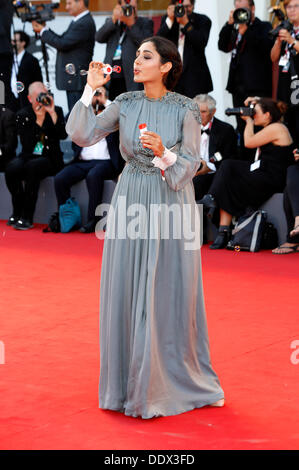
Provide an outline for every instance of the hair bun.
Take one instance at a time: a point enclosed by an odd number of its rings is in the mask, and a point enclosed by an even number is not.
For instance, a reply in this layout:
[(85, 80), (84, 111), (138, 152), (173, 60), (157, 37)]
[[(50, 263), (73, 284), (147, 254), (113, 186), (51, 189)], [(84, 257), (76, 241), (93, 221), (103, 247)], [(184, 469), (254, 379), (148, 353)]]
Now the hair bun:
[(288, 106), (285, 102), (281, 101), (277, 101), (277, 103), (276, 103), (279, 110), (282, 115), (284, 115), (286, 112), (288, 108)]

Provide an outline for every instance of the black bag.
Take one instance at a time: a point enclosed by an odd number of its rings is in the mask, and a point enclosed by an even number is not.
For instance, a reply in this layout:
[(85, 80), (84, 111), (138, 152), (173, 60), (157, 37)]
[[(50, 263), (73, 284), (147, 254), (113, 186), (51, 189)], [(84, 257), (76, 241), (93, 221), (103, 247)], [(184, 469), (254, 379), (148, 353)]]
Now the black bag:
[(256, 252), (260, 250), (261, 246), (266, 223), (267, 216), (266, 211), (258, 210), (254, 212), (240, 217), (232, 233), (232, 238), (227, 245), (227, 249), (238, 251), (243, 251)]
[(261, 246), (262, 249), (266, 249), (271, 250), (277, 247), (278, 245), (278, 234), (276, 229), (272, 223), (268, 222), (266, 222), (263, 233), (262, 237)]
[(58, 212), (54, 212), (50, 217), (47, 227), (43, 229), (44, 234), (45, 233), (49, 232), (53, 232), (57, 233), (61, 231), (60, 226), (59, 214)]

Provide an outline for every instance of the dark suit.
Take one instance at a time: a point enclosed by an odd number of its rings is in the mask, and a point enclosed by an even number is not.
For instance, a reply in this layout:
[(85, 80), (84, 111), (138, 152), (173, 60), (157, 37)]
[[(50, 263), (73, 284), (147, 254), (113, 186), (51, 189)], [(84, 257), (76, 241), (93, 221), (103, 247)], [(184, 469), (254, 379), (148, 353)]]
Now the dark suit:
[[(5, 174), (7, 186), (12, 195), (13, 213), (18, 218), (22, 217), (32, 223), (33, 216), (38, 195), (39, 184), (41, 180), (48, 176), (56, 174), (63, 166), (63, 154), (60, 148), (60, 139), (65, 139), (67, 135), (65, 129), (65, 123), (62, 109), (56, 106), (55, 110), (57, 114), (57, 121), (55, 126), (50, 116), (47, 112), (42, 127), (36, 124), (36, 116), (31, 106), (28, 106), (20, 111), (17, 116), (17, 131), (20, 137), (22, 148), (20, 155), (12, 160), (7, 164)], [(44, 145), (42, 155), (34, 155), (34, 150), (36, 145), (40, 140)]]
[[(204, 94), (213, 90), (213, 86), (210, 72), (207, 63), (205, 55), (205, 48), (208, 42), (211, 26), (211, 21), (207, 16), (195, 13), (192, 13), (189, 17), (189, 21), (182, 30), (185, 37), (183, 56), (183, 71), (175, 90), (179, 93), (192, 98), (198, 94)], [(157, 35), (165, 37), (173, 42), (178, 47), (179, 33), (179, 25), (175, 19), (171, 28), (169, 29), (166, 22), (167, 15), (162, 17), (160, 29), (158, 30)]]
[[(241, 92), (246, 97), (251, 96), (255, 96), (257, 92), (262, 96), (267, 96), (271, 97), (272, 89), (272, 64), (270, 54), (273, 43), (269, 36), (269, 32), (272, 28), (271, 23), (262, 21), (256, 17), (238, 44), (236, 57), (231, 60), (230, 65), (228, 81), (226, 89), (234, 95)], [(233, 26), (226, 23), (221, 30), (219, 37), (218, 46), (221, 51), (228, 53), (234, 49), (237, 40), (238, 32)]]
[[(122, 50), (122, 62), (121, 64), (124, 81), (125, 90), (121, 90), (121, 92), (128, 91), (133, 91), (142, 89), (142, 85), (134, 82), (133, 66), (136, 56), (136, 52), (142, 40), (153, 35), (153, 22), (147, 18), (137, 17), (135, 24), (129, 28), (125, 28), (125, 35), (121, 44)], [(107, 43), (106, 54), (104, 60), (105, 63), (113, 64), (113, 57), (122, 33), (124, 25), (118, 23), (114, 24), (111, 18), (107, 18), (103, 26), (96, 32), (96, 41), (100, 43)], [(112, 89), (114, 85), (113, 80), (117, 81), (119, 79), (112, 74), (111, 79), (107, 86)], [(114, 98), (114, 94), (110, 92), (109, 97), (112, 101)]]
[(94, 220), (96, 207), (101, 203), (104, 185), (104, 181), (114, 179), (119, 175), (123, 168), (124, 162), (119, 150), (119, 132), (117, 131), (107, 136), (106, 138), (110, 159), (104, 160), (80, 160), (79, 157), (82, 149), (77, 145), (74, 160), (55, 176), (55, 188), (58, 205), (64, 204), (71, 195), (71, 187), (78, 182), (85, 178), (89, 195), (88, 214), (88, 222)]
[[(237, 154), (237, 135), (233, 127), (229, 124), (214, 117), (210, 133), (209, 144), (209, 156), (213, 156), (216, 152), (220, 152), (223, 160), (230, 158), (236, 158)], [(209, 189), (213, 181), (215, 173), (208, 173), (208, 174), (196, 176), (193, 181), (195, 192), (195, 199), (200, 200), (203, 196), (209, 192)], [(221, 161), (214, 164), (217, 170), (221, 164)]]
[(39, 62), (33, 55), (25, 51), (25, 52), (18, 68), (17, 64), (12, 66), (17, 68), (17, 80), (23, 83), (25, 88), (19, 95), (16, 101), (16, 110), (21, 109), (28, 105), (28, 89), (30, 84), (37, 81), (43, 82), (42, 72), (40, 67)]
[[(249, 96), (271, 97), (272, 91), (272, 64), (270, 54), (273, 43), (269, 36), (269, 32), (272, 28), (271, 23), (262, 21), (255, 17), (253, 22), (249, 27), (238, 44), (236, 56), (231, 58), (228, 80), (226, 89), (232, 94), (233, 104), (234, 107), (244, 106), (244, 100)], [(228, 53), (235, 49), (238, 33), (234, 26), (227, 23), (223, 26), (219, 36), (218, 47), (221, 51)], [(244, 148), (243, 134), (245, 126), (245, 121), (238, 117), (237, 120), (237, 128), (240, 134), (241, 158), (250, 160), (254, 155), (252, 151)]]
[[(95, 34), (96, 30), (95, 23), (90, 13), (88, 13), (76, 21), (72, 21), (66, 31), (61, 35), (56, 34), (50, 29), (43, 32), (42, 37), (42, 41), (57, 49), (56, 70), (56, 83), (57, 89), (67, 91), (69, 111), (75, 103), (80, 97), (86, 83), (86, 76), (80, 75), (80, 70), (87, 70), (92, 59), (95, 40)], [(70, 75), (66, 73), (65, 66), (70, 63), (74, 64), (76, 71), (76, 75)]]
[(4, 171), (7, 164), (15, 155), (17, 144), (16, 119), (14, 113), (8, 109), (4, 107), (0, 106), (0, 148), (1, 152), (0, 159), (0, 171)]

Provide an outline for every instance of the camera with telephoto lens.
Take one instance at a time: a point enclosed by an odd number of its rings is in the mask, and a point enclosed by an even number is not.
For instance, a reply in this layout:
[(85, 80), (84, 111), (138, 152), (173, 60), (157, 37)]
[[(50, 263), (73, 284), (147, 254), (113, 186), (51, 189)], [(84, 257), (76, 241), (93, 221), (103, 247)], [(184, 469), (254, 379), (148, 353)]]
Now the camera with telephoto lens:
[(278, 19), (278, 20), (282, 22), (275, 28), (270, 31), (269, 32), (269, 36), (274, 40), (277, 38), (281, 29), (285, 29), (290, 32), (293, 30), (293, 26), (290, 22), (290, 21), (286, 19), (284, 13), (279, 7), (275, 6), (268, 10), (270, 14), (271, 13), (275, 13), (274, 14)]
[(228, 116), (235, 116), (239, 117), (244, 116), (248, 116), (253, 117), (255, 114), (256, 113), (254, 104), (249, 105), (251, 106), (245, 107), (229, 108), (225, 110), (225, 114)]
[(239, 8), (235, 10), (233, 14), (234, 22), (236, 24), (245, 24), (249, 25), (251, 22), (252, 18), (252, 14), (250, 9), (246, 8)]
[(182, 0), (180, 0), (178, 5), (175, 6), (174, 13), (175, 17), (177, 17), (179, 18), (184, 16), (185, 14), (185, 8), (183, 4)]
[[(32, 2), (27, 0), (13, 0), (13, 4), (16, 14), (21, 20), (23, 23), (35, 21), (39, 23), (42, 23), (53, 20), (55, 17), (53, 11), (54, 9), (59, 8), (60, 4), (60, 0), (49, 4), (40, 4), (32, 5)], [(18, 11), (22, 9), (24, 11)]]
[(44, 106), (50, 106), (52, 103), (53, 94), (48, 92), (49, 93), (43, 92), (42, 92), (37, 96), (36, 101), (39, 103)]
[(132, 16), (134, 10), (132, 6), (131, 4), (130, 6), (130, 0), (125, 0), (126, 3), (127, 4), (121, 7), (123, 11), (124, 16), (128, 17)]

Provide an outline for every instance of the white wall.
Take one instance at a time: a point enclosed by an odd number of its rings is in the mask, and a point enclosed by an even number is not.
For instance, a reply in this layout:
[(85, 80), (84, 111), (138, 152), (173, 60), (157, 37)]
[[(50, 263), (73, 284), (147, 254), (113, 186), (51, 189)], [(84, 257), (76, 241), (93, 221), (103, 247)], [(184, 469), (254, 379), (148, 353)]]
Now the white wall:
[[(229, 16), (229, 13), (233, 6), (233, 0), (196, 0), (195, 7), (195, 11), (205, 14), (212, 20), (212, 26), (209, 41), (206, 50), (206, 55), (213, 81), (214, 87), (214, 91), (211, 93), (217, 102), (217, 116), (221, 119), (228, 120), (224, 112), (227, 107), (231, 106), (231, 95), (225, 91), (227, 81), (230, 58), (230, 54), (226, 54), (218, 50), (218, 40), (219, 32)], [(51, 88), (55, 95), (56, 102), (64, 108), (67, 113), (67, 105), (65, 92), (56, 90), (55, 83), (55, 66), (56, 50), (48, 47), (49, 57), (50, 80)], [(48, 26), (60, 35), (66, 29), (70, 21), (70, 16), (56, 16), (55, 20), (48, 23)], [(255, 0), (256, 8), (256, 16), (263, 20), (268, 20), (267, 8), (270, 6), (270, 0)], [(94, 54), (94, 58), (101, 60), (104, 58), (106, 45), (96, 43)], [(97, 29), (104, 23), (106, 17), (96, 14), (94, 17)], [(17, 17), (14, 22), (16, 29), (23, 29), (24, 26)], [(30, 23), (25, 23), (25, 31), (32, 36), (32, 28)], [(41, 60), (41, 53), (37, 53), (36, 56)], [(234, 118), (230, 118), (233, 125), (235, 123)]]

